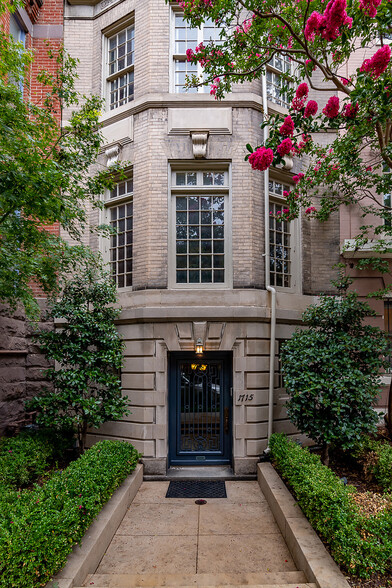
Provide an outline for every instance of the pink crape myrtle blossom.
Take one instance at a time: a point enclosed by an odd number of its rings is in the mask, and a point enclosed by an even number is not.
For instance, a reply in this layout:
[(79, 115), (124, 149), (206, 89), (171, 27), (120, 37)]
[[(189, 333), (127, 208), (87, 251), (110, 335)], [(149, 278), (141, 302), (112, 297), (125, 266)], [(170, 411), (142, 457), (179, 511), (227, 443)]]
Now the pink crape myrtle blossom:
[(359, 8), (363, 11), (365, 15), (370, 17), (371, 18), (375, 18), (377, 14), (377, 8), (381, 3), (382, 0), (360, 0), (359, 3)]
[(192, 49), (190, 48), (189, 47), (186, 51), (187, 59), (188, 62), (191, 62), (195, 55)]
[(310, 206), (312, 207), (308, 207), (305, 211), (305, 214), (309, 214), (313, 212), (316, 212), (316, 208), (314, 206)]
[(329, 41), (335, 41), (341, 34), (340, 28), (346, 25), (351, 29), (353, 20), (350, 16), (349, 18), (346, 11), (347, 4), (346, 0), (330, 0), (324, 13), (325, 23), (325, 30), (321, 33), (323, 38)]
[(292, 179), (294, 183), (296, 185), (304, 178), (304, 174), (301, 172), (294, 176), (293, 177)]
[(316, 36), (320, 36), (329, 42), (336, 40), (342, 33), (341, 28), (346, 25), (350, 28), (352, 27), (352, 18), (348, 16), (346, 10), (347, 4), (346, 0), (330, 0), (327, 5), (323, 15), (316, 11), (314, 11), (307, 20), (304, 33), (306, 40), (313, 42)]
[(293, 135), (294, 129), (294, 123), (290, 115), (288, 115), (284, 120), (283, 124), (282, 125), (279, 130), (280, 134), (281, 134), (288, 137)]
[(283, 197), (286, 198), (290, 195), (290, 192), (285, 190), (283, 192)]
[(216, 93), (220, 83), (220, 79), (221, 78), (217, 77), (212, 81), (214, 82), (210, 87), (210, 95), (214, 95), (216, 99)]
[(304, 32), (305, 39), (310, 41), (314, 41), (316, 34), (318, 34), (321, 27), (323, 19), (323, 15), (322, 15), (316, 11), (314, 11), (307, 20)]
[(342, 115), (349, 119), (353, 119), (355, 118), (359, 108), (358, 103), (354, 104), (354, 105), (350, 103), (344, 105)]
[(390, 62), (391, 56), (391, 49), (389, 45), (385, 45), (379, 49), (370, 59), (366, 59), (361, 66), (360, 71), (368, 73), (373, 79), (377, 79), (387, 68)]
[(264, 171), (269, 168), (272, 163), (273, 159), (273, 152), (271, 148), (260, 147), (249, 156), (249, 162), (251, 165), (252, 169), (257, 170)]
[(296, 95), (292, 102), (291, 106), (293, 110), (300, 111), (303, 107), (307, 99), (309, 91), (309, 89), (308, 85), (304, 82), (298, 86), (298, 87), (296, 91)]
[(331, 96), (328, 101), (326, 105), (322, 111), (327, 118), (336, 118), (339, 114), (339, 108), (340, 110), (339, 102), (339, 98), (336, 96)]
[(304, 114), (304, 118), (308, 118), (315, 115), (317, 113), (318, 109), (318, 104), (316, 101), (312, 100), (310, 100), (307, 104), (305, 108)]
[(290, 138), (287, 138), (282, 141), (282, 143), (277, 147), (277, 151), (280, 156), (288, 155), (291, 151), (293, 148), (293, 144)]
[(307, 97), (309, 93), (309, 88), (306, 82), (302, 82), (298, 87), (296, 91), (296, 97), (299, 98)]

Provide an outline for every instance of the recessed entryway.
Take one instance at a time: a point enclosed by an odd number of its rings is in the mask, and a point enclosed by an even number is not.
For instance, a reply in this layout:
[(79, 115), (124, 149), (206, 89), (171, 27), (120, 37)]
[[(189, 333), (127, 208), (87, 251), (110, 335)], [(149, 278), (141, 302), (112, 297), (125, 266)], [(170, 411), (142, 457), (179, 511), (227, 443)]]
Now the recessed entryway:
[(199, 466), (205, 464), (216, 465), (231, 464), (232, 458), (232, 397), (231, 393), (232, 371), (232, 353), (208, 352), (199, 357), (192, 353), (172, 353), (170, 357), (169, 396), (169, 465), (192, 465)]

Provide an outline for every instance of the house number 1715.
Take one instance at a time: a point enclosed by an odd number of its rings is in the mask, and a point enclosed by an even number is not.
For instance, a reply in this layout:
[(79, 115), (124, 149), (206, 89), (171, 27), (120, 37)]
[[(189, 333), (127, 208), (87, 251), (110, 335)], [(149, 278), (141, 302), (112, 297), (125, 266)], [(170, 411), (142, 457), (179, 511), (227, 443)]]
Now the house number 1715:
[(254, 394), (252, 393), (250, 394), (240, 394), (238, 397), (237, 402), (241, 402), (252, 401), (254, 397)]

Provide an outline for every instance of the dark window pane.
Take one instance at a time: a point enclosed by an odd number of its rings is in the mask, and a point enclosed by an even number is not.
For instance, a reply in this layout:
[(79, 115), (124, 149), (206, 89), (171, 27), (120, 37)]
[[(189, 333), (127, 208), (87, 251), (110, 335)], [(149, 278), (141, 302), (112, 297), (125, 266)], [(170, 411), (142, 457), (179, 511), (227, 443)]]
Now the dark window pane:
[(212, 281), (212, 271), (210, 270), (202, 270), (201, 273), (201, 282), (204, 283), (211, 283)]
[(223, 283), (224, 281), (224, 270), (214, 270), (214, 282), (217, 283)]
[(199, 283), (200, 281), (200, 271), (195, 270), (191, 270), (190, 272), (189, 270), (189, 283)]
[(176, 274), (177, 279), (177, 283), (186, 283), (187, 281), (187, 271), (177, 271)]

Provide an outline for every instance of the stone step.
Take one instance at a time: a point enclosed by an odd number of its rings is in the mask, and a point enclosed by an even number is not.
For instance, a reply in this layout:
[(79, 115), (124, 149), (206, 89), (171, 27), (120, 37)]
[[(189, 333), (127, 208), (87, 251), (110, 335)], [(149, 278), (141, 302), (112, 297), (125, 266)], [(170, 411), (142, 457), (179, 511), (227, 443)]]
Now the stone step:
[[(218, 588), (222, 587), (227, 588), (318, 588), (317, 584), (313, 583), (297, 583), (292, 584), (226, 584), (217, 584), (205, 586), (203, 583), (202, 588)], [(194, 588), (195, 584), (190, 585), (179, 585), (175, 588)], [(124, 585), (118, 586), (114, 584), (111, 584), (111, 588), (124, 588)], [(132, 585), (132, 588), (142, 588), (145, 584), (135, 585), (137, 586)], [(107, 588), (104, 586), (97, 586), (94, 584), (91, 588)], [(86, 588), (84, 587), (74, 587), (77, 588)], [(157, 585), (156, 588), (160, 588)]]
[(233, 574), (169, 574), (92, 574), (87, 577), (84, 583), (84, 587), (103, 588), (156, 588), (160, 587), (177, 588), (201, 588), (220, 587), (229, 588), (246, 586), (248, 588), (316, 588), (315, 584), (307, 583), (305, 574), (300, 571), (290, 571), (286, 572), (245, 573)]

